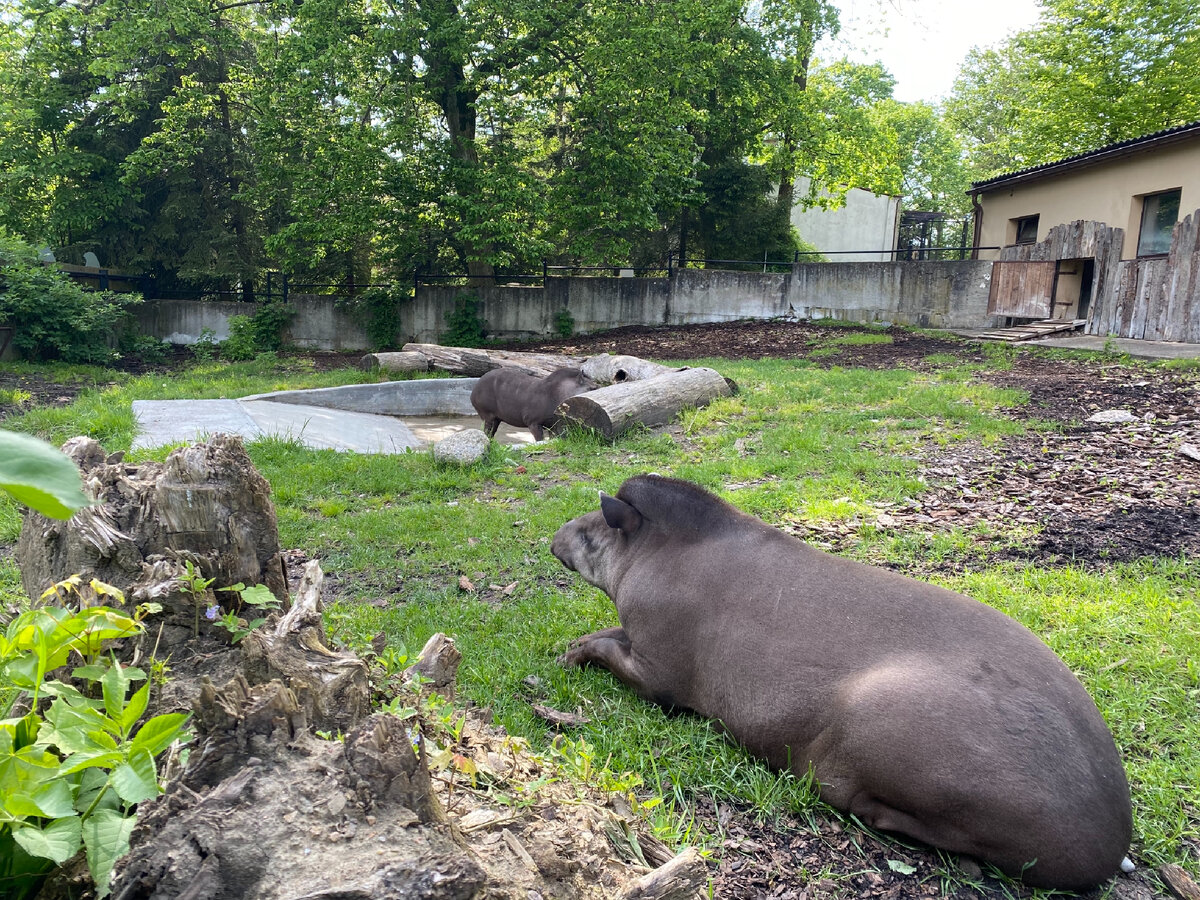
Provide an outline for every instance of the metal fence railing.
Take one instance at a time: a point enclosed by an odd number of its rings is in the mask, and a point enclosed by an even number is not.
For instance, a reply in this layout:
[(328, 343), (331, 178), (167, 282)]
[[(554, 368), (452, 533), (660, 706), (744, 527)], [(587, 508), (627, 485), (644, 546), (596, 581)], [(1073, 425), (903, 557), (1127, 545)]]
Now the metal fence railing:
[[(417, 292), (422, 286), (443, 285), (468, 287), (474, 284), (544, 286), (551, 277), (669, 278), (679, 269), (726, 269), (732, 271), (771, 273), (790, 271), (793, 266), (818, 256), (823, 261), (836, 261), (837, 257), (868, 254), (888, 257), (897, 262), (952, 258), (967, 259), (980, 250), (998, 250), (998, 246), (965, 245), (904, 247), (887, 250), (794, 251), (792, 259), (733, 259), (668, 255), (665, 263), (652, 265), (620, 263), (596, 265), (567, 265), (544, 263), (540, 272), (501, 272), (490, 275), (415, 271), (410, 289)], [(300, 281), (286, 273), (266, 271), (258, 283), (248, 286), (196, 285), (169, 289), (159, 288), (151, 275), (111, 272), (105, 269), (85, 272), (63, 269), (63, 273), (93, 289), (104, 290), (137, 290), (148, 299), (213, 299), (287, 302), (290, 297), (297, 294), (350, 298), (378, 289), (387, 291), (408, 290), (396, 282)]]

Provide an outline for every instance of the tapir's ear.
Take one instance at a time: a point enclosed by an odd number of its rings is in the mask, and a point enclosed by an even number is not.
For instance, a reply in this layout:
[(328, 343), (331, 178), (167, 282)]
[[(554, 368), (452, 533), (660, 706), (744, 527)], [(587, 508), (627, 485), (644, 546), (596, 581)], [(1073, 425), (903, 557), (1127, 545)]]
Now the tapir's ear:
[(609, 527), (619, 529), (624, 535), (630, 535), (637, 531), (642, 522), (642, 516), (634, 507), (601, 491), (600, 496), (602, 513)]

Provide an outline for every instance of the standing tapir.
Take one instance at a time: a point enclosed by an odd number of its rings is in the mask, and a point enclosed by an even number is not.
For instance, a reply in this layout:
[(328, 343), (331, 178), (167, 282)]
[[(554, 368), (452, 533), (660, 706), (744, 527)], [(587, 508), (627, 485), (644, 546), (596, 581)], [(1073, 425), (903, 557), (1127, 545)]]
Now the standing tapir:
[(1081, 890), (1116, 874), (1130, 843), (1132, 826), (1128, 782), (1110, 731), (1086, 690), (1052, 651), (1020, 623), (971, 598), (888, 571), (823, 553), (747, 515), (690, 482), (649, 475), (628, 479), (614, 497), (601, 493), (601, 509), (567, 522), (553, 537), (552, 552), (566, 566), (611, 596), (621, 624), (583, 637), (561, 658), (564, 665), (602, 665), (647, 700), (718, 719), (730, 735), (774, 767), (813, 773), (823, 800), (877, 828), (905, 834), (934, 846), (976, 857), (1032, 885)]
[(555, 421), (554, 411), (563, 400), (598, 387), (597, 383), (577, 368), (560, 368), (543, 378), (511, 368), (498, 368), (487, 371), (475, 385), (470, 396), (471, 403), (483, 421), (485, 432), (489, 438), (494, 436), (501, 422), (529, 428), (536, 441), (542, 441), (544, 434), (543, 429)]

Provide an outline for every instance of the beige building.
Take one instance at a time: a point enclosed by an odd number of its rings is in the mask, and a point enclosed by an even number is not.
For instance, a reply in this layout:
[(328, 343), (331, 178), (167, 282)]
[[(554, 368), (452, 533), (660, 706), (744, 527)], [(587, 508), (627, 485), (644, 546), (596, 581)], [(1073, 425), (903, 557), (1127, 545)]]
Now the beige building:
[(1200, 175), (1200, 122), (1196, 122), (1105, 147), (1070, 158), (974, 183), (969, 191), (975, 208), (975, 256), (995, 260), (988, 313), (1018, 322), (1033, 319), (1082, 319), (1088, 333), (1149, 339), (1200, 341)]
[[(1200, 207), (1200, 122), (1108, 146), (1074, 157), (974, 183), (970, 191), (976, 210), (976, 247), (1000, 247), (1044, 241), (1053, 226), (1080, 220), (1093, 221), (1124, 230), (1121, 259), (1165, 254), (1169, 248), (1171, 229), (1184, 215)], [(1000, 250), (979, 250), (979, 258), (1000, 258)]]

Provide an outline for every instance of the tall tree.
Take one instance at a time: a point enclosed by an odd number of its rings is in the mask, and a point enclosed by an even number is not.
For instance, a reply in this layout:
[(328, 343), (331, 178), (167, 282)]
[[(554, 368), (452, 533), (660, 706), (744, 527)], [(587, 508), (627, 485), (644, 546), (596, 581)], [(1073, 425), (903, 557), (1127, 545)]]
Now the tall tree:
[(1191, 0), (1044, 0), (1040, 24), (1018, 34), (994, 51), (974, 51), (965, 62), (947, 108), (952, 121), (970, 143), (977, 178), (1050, 161), (1195, 120), (1200, 119), (1200, 19)]

